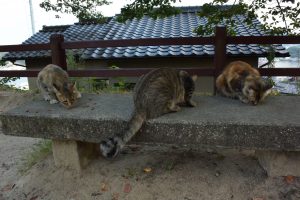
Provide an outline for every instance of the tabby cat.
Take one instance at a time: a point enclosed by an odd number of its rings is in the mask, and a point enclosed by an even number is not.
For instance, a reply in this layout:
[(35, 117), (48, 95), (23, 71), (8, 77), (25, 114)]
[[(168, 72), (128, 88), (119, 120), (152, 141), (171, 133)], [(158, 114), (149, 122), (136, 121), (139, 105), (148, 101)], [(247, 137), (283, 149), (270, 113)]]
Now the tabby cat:
[(130, 120), (127, 128), (123, 134), (110, 137), (100, 143), (100, 149), (103, 156), (107, 158), (114, 158), (131, 138), (138, 132), (145, 120), (158, 117), (169, 112), (176, 112), (180, 110), (180, 106), (188, 106), (192, 107), (197, 106), (191, 99), (195, 86), (194, 82), (197, 78), (197, 75), (191, 76), (185, 71), (179, 71), (175, 69), (165, 68), (156, 69), (141, 77), (134, 89), (133, 99), (134, 101), (134, 111)]
[(271, 91), (272, 85), (263, 80), (260, 75), (259, 71), (247, 63), (242, 61), (235, 61), (230, 63), (218, 77), (216, 81), (216, 85), (217, 89), (222, 95), (233, 98), (237, 98), (244, 103), (251, 103), (252, 105), (256, 105), (260, 102), (264, 100), (264, 99)]
[(50, 104), (54, 104), (59, 102), (63, 104), (64, 106), (68, 108), (72, 107), (78, 98), (82, 98), (80, 93), (77, 89), (75, 83), (70, 83), (68, 79), (68, 75), (66, 71), (65, 71), (61, 68), (60, 67), (53, 64), (49, 64), (40, 71), (37, 78), (37, 85), (45, 100), (50, 102)]

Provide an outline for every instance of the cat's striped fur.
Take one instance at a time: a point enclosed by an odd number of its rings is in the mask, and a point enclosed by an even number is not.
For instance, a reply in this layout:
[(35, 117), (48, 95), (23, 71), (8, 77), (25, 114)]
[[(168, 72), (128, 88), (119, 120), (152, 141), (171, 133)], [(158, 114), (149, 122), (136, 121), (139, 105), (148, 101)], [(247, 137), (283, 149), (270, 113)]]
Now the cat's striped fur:
[(272, 86), (270, 83), (268, 83), (261, 78), (259, 71), (247, 63), (242, 61), (235, 61), (228, 64), (223, 71), (218, 77), (216, 81), (216, 87), (219, 92), (223, 95), (227, 97), (233, 98), (237, 98), (244, 103), (251, 103), (252, 105), (256, 105), (260, 102), (270, 93)]
[(127, 142), (136, 134), (143, 124), (145, 120), (158, 117), (166, 113), (179, 111), (180, 109), (179, 105), (191, 106), (192, 107), (196, 105), (191, 99), (195, 86), (194, 82), (198, 76), (191, 76), (186, 72), (168, 68), (162, 68), (160, 69), (156, 69), (141, 77), (135, 87), (133, 96), (134, 104), (134, 111), (128, 125), (128, 127), (123, 134), (114, 136), (102, 141), (100, 145), (100, 149), (103, 156), (107, 158), (111, 158), (115, 157)]

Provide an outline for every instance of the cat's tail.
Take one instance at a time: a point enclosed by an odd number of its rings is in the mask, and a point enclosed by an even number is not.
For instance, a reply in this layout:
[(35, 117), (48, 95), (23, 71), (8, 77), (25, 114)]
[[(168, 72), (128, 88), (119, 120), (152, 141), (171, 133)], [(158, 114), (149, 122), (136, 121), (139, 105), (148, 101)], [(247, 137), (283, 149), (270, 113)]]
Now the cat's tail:
[(146, 116), (144, 113), (140, 113), (134, 112), (130, 120), (127, 128), (125, 131), (122, 135), (116, 135), (112, 137), (110, 137), (100, 142), (100, 150), (102, 155), (106, 158), (113, 158), (117, 156), (122, 148), (126, 145), (126, 143), (130, 141), (133, 136), (137, 133), (142, 126), (145, 120), (146, 120)]

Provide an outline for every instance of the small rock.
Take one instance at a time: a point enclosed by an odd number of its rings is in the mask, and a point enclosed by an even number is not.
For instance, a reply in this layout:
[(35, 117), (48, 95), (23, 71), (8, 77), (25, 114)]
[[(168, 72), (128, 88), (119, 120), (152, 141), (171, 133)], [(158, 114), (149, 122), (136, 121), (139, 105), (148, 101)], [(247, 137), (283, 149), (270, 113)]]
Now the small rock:
[(38, 196), (33, 196), (35, 197), (31, 197), (30, 200), (34, 200), (38, 199)]
[(2, 187), (0, 191), (3, 192), (7, 192), (12, 190), (15, 186), (15, 184), (7, 184), (9, 185), (5, 185), (3, 188)]
[(101, 183), (101, 191), (104, 192), (108, 191), (109, 189), (109, 185), (106, 183)]
[(221, 173), (218, 171), (216, 171), (215, 176), (218, 177), (219, 177)]
[(252, 198), (252, 200), (264, 200), (264, 198), (260, 197), (256, 197)]
[(102, 193), (100, 192), (95, 192), (90, 195), (92, 196), (94, 196), (92, 197), (102, 195)]
[(148, 173), (152, 172), (152, 168), (148, 167), (146, 167), (145, 169), (144, 167), (144, 172), (147, 173)]
[(294, 176), (290, 175), (286, 176), (285, 175), (284, 179), (286, 183), (291, 184), (294, 182), (295, 178)]

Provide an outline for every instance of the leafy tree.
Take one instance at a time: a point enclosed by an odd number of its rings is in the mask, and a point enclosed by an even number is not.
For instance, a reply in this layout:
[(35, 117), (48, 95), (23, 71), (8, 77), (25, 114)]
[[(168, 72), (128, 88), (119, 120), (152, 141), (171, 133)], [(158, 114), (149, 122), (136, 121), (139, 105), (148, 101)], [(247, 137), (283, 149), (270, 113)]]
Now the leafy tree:
[[(202, 6), (202, 10), (199, 12), (199, 16), (207, 18), (207, 24), (203, 26), (199, 26), (195, 31), (200, 35), (206, 35), (214, 33), (214, 27), (218, 24), (226, 24), (231, 35), (235, 34), (235, 26), (237, 19), (240, 24), (241, 20), (233, 16), (242, 15), (246, 16), (242, 22), (247, 24), (250, 26), (254, 25), (253, 20), (258, 18), (262, 20), (262, 28), (271, 34), (291, 35), (300, 33), (300, 2), (293, 0), (234, 0), (233, 5), (227, 5), (230, 0), (211, 0), (211, 3), (207, 3)], [(146, 14), (154, 18), (159, 18), (177, 14), (181, 11), (173, 7), (172, 3), (184, 1), (189, 1), (187, 0), (134, 0), (133, 2), (128, 4), (123, 8), (121, 10), (121, 15), (118, 16), (118, 20), (121, 22), (135, 18), (140, 18)], [(107, 5), (109, 2), (105, 0), (55, 0), (56, 4), (52, 4), (49, 0), (45, 0), (40, 6), (48, 11), (51, 10), (59, 12), (71, 13), (77, 17), (81, 21), (90, 21), (97, 22), (100, 18), (102, 22), (103, 16), (96, 10), (97, 6)], [(199, 0), (199, 4), (202, 2)]]
[(144, 14), (146, 14), (153, 18), (158, 18), (167, 17), (175, 14), (179, 14), (180, 10), (172, 6), (171, 3), (174, 3), (178, 0), (135, 0), (132, 4), (128, 4), (123, 8), (121, 10), (121, 15), (118, 16), (118, 21), (123, 22), (124, 22), (129, 19), (138, 18), (142, 18)]
[[(199, 13), (199, 16), (207, 18), (207, 24), (203, 26), (199, 26), (195, 31), (200, 35), (212, 34), (214, 31), (214, 27), (218, 24), (224, 24), (228, 25), (229, 32), (231, 35), (235, 35), (234, 29), (236, 22), (242, 20), (233, 17), (237, 15), (242, 15), (246, 16), (243, 22), (251, 26), (253, 25), (253, 20), (258, 18), (262, 20), (262, 28), (272, 34), (277, 34), (292, 35), (300, 32), (300, 2), (295, 3), (295, 0), (254, 0), (250, 1), (240, 0), (235, 0), (232, 5), (227, 5), (230, 0), (212, 0), (211, 3), (203, 4), (202, 9)], [(172, 15), (178, 13), (178, 10), (174, 9), (170, 4), (181, 0), (135, 0), (134, 2), (125, 6), (121, 11), (121, 16), (119, 17), (119, 21), (124, 21), (135, 17), (139, 18), (146, 14), (154, 18)]]
[[(44, 0), (40, 5), (40, 7), (45, 9), (47, 11), (53, 11), (61, 13), (67, 13), (72, 14), (78, 18), (80, 22), (88, 22), (101, 23), (105, 21), (104, 17), (101, 13), (97, 11), (97, 8), (104, 5), (108, 5), (110, 2), (106, 0), (55, 0), (52, 4), (53, 0)], [(61, 16), (57, 15), (55, 16), (58, 18)]]
[[(11, 88), (11, 87), (7, 85), (7, 84), (16, 80), (20, 78), (18, 77), (0, 77), (0, 89), (4, 89)], [(6, 66), (6, 62), (0, 59), (0, 69)]]

